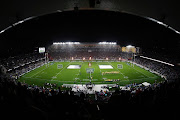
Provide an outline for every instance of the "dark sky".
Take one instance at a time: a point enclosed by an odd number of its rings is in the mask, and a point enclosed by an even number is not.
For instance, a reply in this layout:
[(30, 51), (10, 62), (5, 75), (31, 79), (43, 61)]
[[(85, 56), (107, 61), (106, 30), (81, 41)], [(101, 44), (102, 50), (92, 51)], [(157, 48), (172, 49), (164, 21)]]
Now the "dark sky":
[[(129, 45), (130, 44), (142, 47), (144, 45), (151, 48), (154, 46), (167, 47), (167, 45), (171, 47), (178, 46), (179, 44), (177, 39), (173, 39), (177, 36), (174, 31), (170, 30), (165, 27), (147, 19), (129, 14), (121, 12), (106, 11), (102, 11), (96, 10), (97, 11), (88, 10), (84, 11), (80, 10), (77, 14), (74, 14), (74, 11), (61, 12), (57, 12), (52, 14), (45, 15), (25, 22), (21, 24), (14, 26), (10, 29), (5, 32), (1, 40), (13, 41), (11, 46), (14, 46), (13, 42), (18, 44), (24, 46), (24, 44), (33, 46), (36, 45), (37, 47), (41, 45), (44, 46), (49, 43), (50, 45), (54, 41), (86, 41), (90, 42), (95, 41), (118, 41), (121, 46)], [(8, 41), (6, 46), (10, 46)]]
[[(74, 3), (78, 3), (79, 8), (89, 8), (90, 4), (89, 0), (1, 0), (0, 3), (0, 30), (1, 30), (18, 21), (24, 19), (28, 17), (35, 16), (43, 14), (50, 13), (57, 10), (71, 9), (75, 6)], [(180, 31), (180, 23), (179, 25), (180, 17), (180, 13), (179, 0), (100, 0), (101, 2), (99, 6), (95, 5), (95, 8), (105, 9), (116, 10), (125, 11), (136, 14), (138, 15), (151, 17), (157, 20), (159, 20), (171, 26), (177, 30)]]

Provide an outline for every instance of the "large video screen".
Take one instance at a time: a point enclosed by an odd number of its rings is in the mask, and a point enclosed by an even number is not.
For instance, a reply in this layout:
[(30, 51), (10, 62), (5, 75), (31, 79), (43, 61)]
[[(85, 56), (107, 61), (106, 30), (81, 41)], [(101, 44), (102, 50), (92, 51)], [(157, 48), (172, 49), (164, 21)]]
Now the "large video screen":
[(39, 53), (44, 53), (45, 51), (45, 47), (39, 47)]
[(136, 53), (136, 49), (133, 45), (132, 47), (122, 47), (122, 52), (129, 52)]

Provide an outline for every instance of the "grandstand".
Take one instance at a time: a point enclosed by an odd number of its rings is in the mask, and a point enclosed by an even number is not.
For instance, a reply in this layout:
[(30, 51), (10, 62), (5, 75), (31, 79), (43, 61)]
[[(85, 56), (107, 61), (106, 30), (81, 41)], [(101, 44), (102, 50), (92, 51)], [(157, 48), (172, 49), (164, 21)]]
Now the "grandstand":
[(119, 45), (113, 44), (111, 43), (113, 42), (105, 42), (109, 44), (93, 43), (88, 43), (70, 44), (57, 44), (55, 43), (49, 47), (47, 51), (51, 57), (51, 59), (60, 60), (68, 60), (72, 58), (73, 56), (74, 60), (82, 60), (84, 57), (87, 61), (91, 55), (92, 59), (93, 60), (100, 59), (104, 59), (108, 57), (110, 57), (110, 59), (119, 59), (120, 55), (121, 47)]

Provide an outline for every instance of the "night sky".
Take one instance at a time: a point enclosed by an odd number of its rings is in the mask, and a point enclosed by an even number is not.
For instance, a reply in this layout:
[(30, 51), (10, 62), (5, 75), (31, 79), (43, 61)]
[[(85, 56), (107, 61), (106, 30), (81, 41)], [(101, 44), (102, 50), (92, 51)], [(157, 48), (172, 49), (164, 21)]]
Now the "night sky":
[[(0, 30), (1, 30), (18, 21), (24, 19), (28, 17), (40, 15), (53, 12), (58, 10), (73, 9), (76, 3), (79, 8), (87, 8), (91, 7), (89, 1), (93, 1), (91, 0), (50, 0), (52, 1), (46, 0), (1, 0), (0, 3)], [(179, 31), (180, 31), (180, 23), (179, 25), (180, 17), (180, 13), (179, 0), (99, 0), (101, 1), (99, 5), (100, 6), (95, 5), (92, 7), (97, 8), (104, 9), (116, 10), (125, 11), (142, 16), (147, 16), (163, 22), (171, 26)]]

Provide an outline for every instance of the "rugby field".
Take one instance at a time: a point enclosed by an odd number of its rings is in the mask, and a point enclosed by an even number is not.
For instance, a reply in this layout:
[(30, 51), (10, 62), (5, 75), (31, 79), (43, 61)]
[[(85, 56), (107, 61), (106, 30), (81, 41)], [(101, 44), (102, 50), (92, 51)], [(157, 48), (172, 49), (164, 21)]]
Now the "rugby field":
[(97, 61), (91, 62), (91, 66), (89, 66), (89, 62), (77, 61), (70, 61), (66, 62), (49, 62), (47, 66), (47, 64), (37, 68), (25, 74), (18, 79), (20, 81), (24, 83), (24, 82), (29, 84), (32, 85), (32, 84), (40, 86), (44, 86), (45, 83), (55, 83), (58, 85), (56, 86), (61, 86), (63, 84), (84, 84), (90, 82), (97, 84), (112, 84), (117, 83), (122, 86), (133, 83), (138, 83), (147, 82), (152, 83), (156, 80), (157, 82), (163, 80), (161, 77), (135, 65), (133, 67), (127, 62), (111, 62), (105, 61), (107, 62), (101, 61)]

